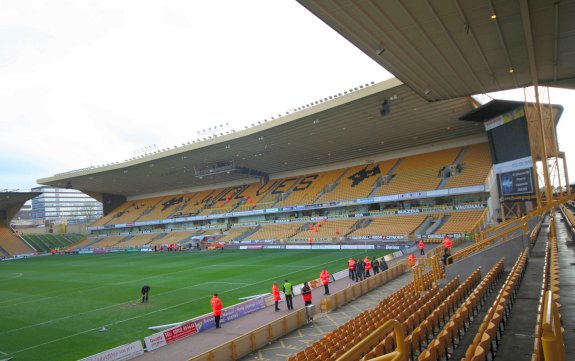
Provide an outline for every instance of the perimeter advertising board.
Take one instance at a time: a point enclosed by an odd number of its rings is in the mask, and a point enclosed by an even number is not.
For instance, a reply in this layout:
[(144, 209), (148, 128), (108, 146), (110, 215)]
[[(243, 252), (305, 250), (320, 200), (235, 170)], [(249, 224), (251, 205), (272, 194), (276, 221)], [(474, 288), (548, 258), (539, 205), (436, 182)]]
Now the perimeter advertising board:
[[(202, 316), (186, 321), (180, 325), (154, 334), (145, 338), (144, 341), (148, 352), (167, 345), (185, 337), (193, 335), (215, 327), (215, 322), (212, 314), (207, 314)], [(224, 309), (222, 314), (221, 321), (222, 324), (265, 308), (265, 301), (263, 297), (259, 297), (242, 303), (234, 305)]]

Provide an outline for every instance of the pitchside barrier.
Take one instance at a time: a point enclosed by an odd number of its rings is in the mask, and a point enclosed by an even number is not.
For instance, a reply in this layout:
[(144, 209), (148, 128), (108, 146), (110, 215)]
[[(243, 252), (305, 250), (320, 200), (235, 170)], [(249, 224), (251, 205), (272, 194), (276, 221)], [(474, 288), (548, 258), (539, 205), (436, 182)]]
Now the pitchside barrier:
[[(307, 320), (305, 309), (301, 309), (282, 318), (274, 321), (245, 335), (207, 352), (199, 356), (198, 360), (204, 360), (203, 355), (210, 354), (205, 360), (227, 360), (241, 357), (298, 328), (305, 324)], [(315, 313), (322, 311), (326, 312), (341, 306), (381, 285), (394, 279), (408, 270), (407, 264), (403, 262), (397, 265), (364, 280), (353, 284), (344, 289), (325, 298), (321, 304), (321, 311), (316, 308)], [(214, 316), (210, 313), (179, 323), (175, 326), (143, 338), (148, 352), (162, 347), (181, 339), (215, 327)], [(221, 320), (222, 324), (260, 310), (274, 303), (272, 296), (261, 296), (223, 309)], [(81, 361), (125, 361), (140, 355), (139, 350), (132, 355), (126, 350), (136, 350), (135, 342), (141, 345), (140, 340), (89, 357)], [(417, 251), (415, 246), (382, 257), (388, 262), (398, 257)], [(348, 268), (340, 271), (330, 274), (330, 283), (348, 276)], [(322, 287), (321, 280), (317, 278), (308, 282), (312, 288)], [(294, 285), (294, 295), (300, 295), (303, 284)], [(282, 296), (282, 301), (286, 300)]]

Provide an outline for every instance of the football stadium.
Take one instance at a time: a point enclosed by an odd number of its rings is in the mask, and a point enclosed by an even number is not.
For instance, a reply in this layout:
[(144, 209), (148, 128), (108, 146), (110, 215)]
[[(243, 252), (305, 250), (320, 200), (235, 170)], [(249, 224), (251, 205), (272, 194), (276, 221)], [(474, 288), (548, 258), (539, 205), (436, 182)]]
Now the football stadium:
[[(24, 203), (38, 196), (36, 192), (0, 192), (0, 360), (142, 360), (209, 361), (242, 360), (567, 360), (575, 355), (575, 326), (574, 275), (575, 200), (567, 169), (567, 156), (557, 141), (557, 124), (562, 121), (563, 106), (550, 99), (548, 87), (575, 89), (575, 1), (359, 1), (297, 0), (306, 9), (395, 76), (389, 80), (356, 85), (242, 129), (212, 128), (197, 140), (112, 163), (60, 173), (37, 180), (38, 184), (82, 192), (102, 203), (103, 215), (83, 230), (66, 224), (41, 232), (10, 226)], [(484, 99), (482, 93), (524, 88), (524, 101)]]

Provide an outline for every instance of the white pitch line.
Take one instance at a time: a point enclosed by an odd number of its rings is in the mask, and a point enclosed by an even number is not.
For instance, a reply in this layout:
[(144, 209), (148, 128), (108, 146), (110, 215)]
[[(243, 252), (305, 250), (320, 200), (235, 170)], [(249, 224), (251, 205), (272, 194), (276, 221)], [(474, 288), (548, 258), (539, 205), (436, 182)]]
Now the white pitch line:
[(211, 281), (203, 283), (206, 284), (219, 284), (236, 285), (250, 285), (249, 283), (237, 282), (232, 282), (214, 281)]
[(19, 273), (12, 273), (12, 276), (8, 277), (5, 277), (2, 279), (7, 280), (19, 278), (23, 276), (23, 273), (17, 272)]
[[(92, 286), (80, 287), (69, 292), (65, 294), (59, 293), (59, 291), (54, 291), (54, 296), (45, 297), (39, 298), (35, 295), (26, 296), (0, 301), (0, 308), (10, 308), (14, 307), (14, 302), (18, 301), (18, 304), (21, 305), (28, 303), (32, 303), (40, 301), (44, 301), (49, 299), (61, 297), (65, 295), (70, 295), (74, 293), (81, 292), (87, 290), (95, 290), (100, 288), (109, 287), (110, 285), (114, 286), (128, 284), (148, 280), (152, 278), (165, 276), (185, 272), (189, 272), (191, 269), (185, 269), (183, 270), (175, 271), (170, 273), (166, 273), (159, 276), (155, 275), (139, 279), (113, 283), (108, 284), (104, 284), (100, 286), (94, 287)], [(209, 265), (207, 266), (202, 266), (192, 269), (195, 270), (209, 268), (213, 265)], [(23, 299), (31, 299), (28, 301), (20, 301)], [(2, 305), (2, 303), (7, 303), (6, 305)]]
[[(47, 324), (54, 322), (65, 320), (71, 318), (88, 314), (95, 312), (117, 307), (126, 304), (130, 304), (134, 301), (127, 301), (129, 302), (124, 302), (110, 305), (108, 306), (95, 309), (58, 318), (50, 320), (35, 324), (25, 326), (18, 328), (0, 332), (0, 335), (6, 334), (30, 328)], [(157, 294), (158, 295), (162, 295), (171, 293), (182, 290), (191, 288), (205, 285), (207, 283), (200, 283), (202, 284), (197, 284), (177, 289), (178, 290), (172, 290)]]
[[(160, 309), (156, 310), (150, 312), (126, 319), (117, 321), (111, 324), (102, 325), (105, 327), (108, 327), (143, 317), (146, 317), (152, 314), (179, 307), (203, 299), (207, 299), (212, 297), (210, 296), (206, 296), (194, 299), (185, 302)], [(101, 329), (102, 326), (98, 326), (98, 327), (83, 331), (39, 344), (22, 349), (11, 353), (12, 355), (53, 343), (72, 338), (79, 335), (86, 334), (86, 333)], [(232, 292), (247, 286), (243, 286), (232, 289), (220, 292), (220, 294)], [(309, 269), (328, 264), (335, 262), (336, 261), (325, 262), (325, 263), (312, 266), (305, 268)], [(256, 283), (248, 284), (250, 286), (261, 283), (266, 282), (272, 281), (274, 279), (270, 278), (269, 279), (263, 280)], [(298, 272), (292, 272), (285, 275), (290, 275)], [(47, 321), (40, 324), (45, 324), (52, 321)], [(344, 260), (348, 258), (345, 257), (338, 260)]]

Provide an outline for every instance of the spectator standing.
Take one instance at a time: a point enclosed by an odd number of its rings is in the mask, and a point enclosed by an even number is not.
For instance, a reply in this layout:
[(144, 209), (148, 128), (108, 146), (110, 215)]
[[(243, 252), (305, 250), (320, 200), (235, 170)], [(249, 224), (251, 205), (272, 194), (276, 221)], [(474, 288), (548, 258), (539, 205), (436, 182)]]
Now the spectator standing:
[(420, 251), (420, 255), (424, 255), (424, 243), (422, 239), (420, 239), (418, 245), (418, 247)]
[(382, 257), (380, 261), (380, 268), (381, 272), (386, 271), (388, 269), (388, 265), (384, 257)]
[(355, 280), (355, 267), (356, 261), (352, 258), (350, 258), (348, 262), (349, 278), (353, 280)]
[(312, 292), (311, 287), (310, 287), (308, 282), (305, 282), (304, 285), (301, 290), (302, 298), (304, 302), (305, 306), (311, 305), (312, 303)]
[(320, 279), (324, 287), (324, 295), (328, 295), (330, 294), (329, 289), (329, 280), (330, 276), (329, 272), (325, 269), (323, 269), (320, 274)]
[(360, 258), (356, 262), (355, 270), (356, 282), (363, 280), (364, 272), (363, 263)]
[(222, 308), (223, 306), (221, 301), (219, 298), (217, 293), (215, 293), (212, 298), (210, 303), (212, 308), (215, 322), (216, 328), (221, 328), (220, 325), (220, 319), (222, 312)]
[(147, 303), (148, 302), (149, 294), (151, 287), (148, 285), (144, 285), (141, 290), (142, 300), (141, 302), (143, 303)]
[(372, 260), (371, 265), (373, 269), (374, 275), (378, 274), (379, 272), (379, 270), (380, 264), (378, 259), (374, 257), (372, 257)]
[(285, 295), (286, 303), (288, 310), (293, 310), (293, 287), (291, 283), (289, 283), (287, 279), (284, 282), (283, 287), (283, 291)]
[(277, 282), (274, 282), (272, 288), (272, 293), (273, 299), (275, 303), (275, 311), (280, 311), (279, 304), (280, 298), (281, 300), (280, 295), (278, 287)]

